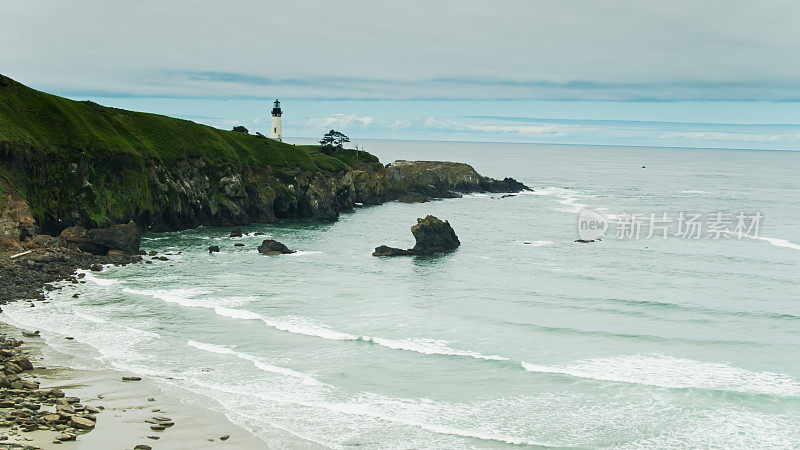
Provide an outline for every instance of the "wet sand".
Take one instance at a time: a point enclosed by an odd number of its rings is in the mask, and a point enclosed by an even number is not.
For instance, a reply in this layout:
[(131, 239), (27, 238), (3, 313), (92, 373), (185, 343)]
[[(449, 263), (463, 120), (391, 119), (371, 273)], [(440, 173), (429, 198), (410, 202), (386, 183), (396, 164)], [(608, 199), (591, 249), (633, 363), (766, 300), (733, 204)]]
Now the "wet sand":
[[(20, 348), (28, 357), (36, 368), (25, 372), (24, 378), (38, 381), (41, 389), (57, 388), (63, 390), (66, 396), (80, 397), (82, 405), (99, 409), (95, 429), (85, 434), (78, 434), (76, 441), (54, 442), (60, 432), (48, 430), (12, 433), (9, 429), (0, 429), (0, 437), (7, 436), (7, 440), (0, 440), (0, 445), (14, 443), (42, 448), (77, 449), (134, 449), (138, 445), (146, 445), (156, 449), (252, 449), (267, 448), (266, 444), (245, 429), (233, 423), (222, 413), (203, 406), (189, 403), (159, 387), (155, 382), (144, 377), (139, 381), (123, 381), (122, 376), (138, 376), (108, 369), (88, 370), (54, 366), (45, 356), (47, 352), (42, 352), (45, 342), (41, 337), (23, 337), (21, 331), (6, 324), (0, 324), (0, 331), (13, 338), (22, 339), (24, 343)], [(151, 430), (151, 422), (174, 423), (161, 431)], [(43, 406), (42, 410), (53, 410), (52, 406)]]

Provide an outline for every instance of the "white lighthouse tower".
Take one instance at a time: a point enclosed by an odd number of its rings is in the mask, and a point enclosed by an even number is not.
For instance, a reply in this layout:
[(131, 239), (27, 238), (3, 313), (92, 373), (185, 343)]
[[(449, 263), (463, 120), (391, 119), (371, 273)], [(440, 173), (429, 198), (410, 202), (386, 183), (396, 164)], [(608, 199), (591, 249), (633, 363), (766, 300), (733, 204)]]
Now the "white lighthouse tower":
[(281, 118), (282, 112), (280, 107), (280, 103), (278, 99), (276, 99), (272, 111), (272, 123), (271, 138), (282, 142), (282, 133)]

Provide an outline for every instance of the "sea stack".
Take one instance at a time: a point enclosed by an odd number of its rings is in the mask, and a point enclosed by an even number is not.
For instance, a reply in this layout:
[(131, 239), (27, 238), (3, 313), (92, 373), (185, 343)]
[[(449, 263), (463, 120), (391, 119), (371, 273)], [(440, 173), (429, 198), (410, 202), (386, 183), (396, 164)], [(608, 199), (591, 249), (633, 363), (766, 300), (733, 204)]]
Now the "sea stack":
[(417, 224), (411, 227), (411, 231), (417, 242), (413, 248), (404, 250), (383, 245), (376, 248), (372, 256), (395, 256), (418, 255), (429, 255), (437, 253), (447, 252), (455, 249), (460, 246), (460, 241), (448, 221), (443, 221), (432, 215), (428, 215), (424, 219), (420, 218), (417, 219)]

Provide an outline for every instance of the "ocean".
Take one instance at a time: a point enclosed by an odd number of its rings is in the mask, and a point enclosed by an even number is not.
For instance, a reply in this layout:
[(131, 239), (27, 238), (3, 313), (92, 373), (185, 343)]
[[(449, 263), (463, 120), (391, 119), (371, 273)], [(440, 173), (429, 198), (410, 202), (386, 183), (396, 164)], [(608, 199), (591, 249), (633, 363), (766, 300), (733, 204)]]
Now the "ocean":
[[(374, 140), (362, 144), (385, 163), (398, 159), (463, 161), (489, 177), (514, 177), (534, 190), (513, 196), (478, 194), (420, 204), (393, 203), (358, 208), (329, 223), (298, 221), (245, 226), (242, 238), (228, 238), (230, 228), (202, 227), (181, 232), (144, 235), (142, 249), (158, 251), (170, 260), (85, 273), (85, 282), (48, 293), (50, 303), (4, 305), (2, 319), (16, 326), (41, 330), (51, 349), (48, 356), (73, 366), (115, 368), (149, 377), (186, 400), (220, 410), (274, 448), (498, 448), (514, 446), (639, 448), (646, 447), (789, 448), (800, 442), (800, 152)], [(449, 221), (463, 244), (455, 252), (431, 257), (378, 258), (370, 255), (378, 244), (407, 248), (414, 244), (409, 228), (428, 213)], [(588, 207), (605, 220), (609, 228), (600, 242), (579, 243), (578, 215)], [(290, 255), (264, 256), (255, 247), (269, 237), (299, 251)], [(674, 228), (648, 237), (651, 217), (668, 218)], [(698, 233), (681, 233), (678, 218), (694, 216), (702, 227)], [(625, 223), (642, 225), (638, 240)], [(221, 253), (208, 254), (208, 245), (220, 245)], [(729, 231), (715, 234), (714, 222)]]

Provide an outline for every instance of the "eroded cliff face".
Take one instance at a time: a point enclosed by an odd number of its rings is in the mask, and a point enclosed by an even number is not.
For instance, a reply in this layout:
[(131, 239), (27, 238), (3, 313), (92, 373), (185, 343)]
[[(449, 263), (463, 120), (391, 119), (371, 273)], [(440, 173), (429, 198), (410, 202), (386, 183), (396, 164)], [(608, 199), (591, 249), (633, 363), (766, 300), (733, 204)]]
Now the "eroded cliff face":
[(175, 231), (203, 225), (216, 226), (244, 225), (255, 222), (268, 223), (283, 219), (335, 220), (341, 212), (353, 208), (356, 204), (373, 205), (417, 195), (417, 201), (458, 196), (457, 192), (517, 192), (527, 187), (511, 179), (497, 180), (479, 175), (471, 166), (462, 163), (400, 161), (384, 166), (377, 162), (359, 162), (357, 166), (337, 171), (277, 171), (268, 166), (238, 168), (208, 164), (202, 159), (185, 160), (170, 166), (153, 162), (144, 167), (126, 166), (125, 160), (89, 161), (78, 158), (76, 162), (48, 159), (46, 155), (40, 159), (11, 158), (6, 151), (5, 170), (16, 173), (18, 194), (15, 202), (9, 202), (3, 214), (8, 215), (29, 208), (41, 233), (56, 235), (69, 226), (80, 226), (90, 229), (133, 221), (146, 231)]
[(14, 250), (18, 249), (18, 243), (23, 240), (36, 234), (36, 226), (27, 203), (6, 181), (0, 178), (0, 251), (5, 250)]
[(356, 203), (369, 204), (379, 204), (393, 199), (385, 168), (377, 163), (337, 173), (298, 171), (291, 177), (275, 173), (269, 168), (249, 168), (240, 172), (206, 170), (202, 161), (195, 161), (170, 170), (161, 166), (152, 166), (150, 175), (153, 185), (153, 203), (161, 206), (131, 219), (146, 229), (154, 231), (178, 230), (203, 225), (221, 226), (244, 225), (255, 222), (268, 223), (283, 219), (336, 220), (342, 211), (352, 209)]

